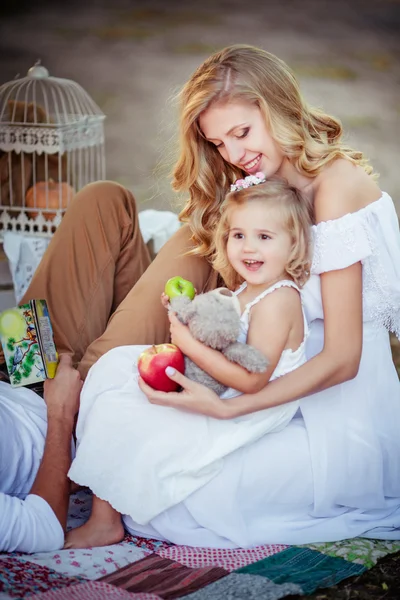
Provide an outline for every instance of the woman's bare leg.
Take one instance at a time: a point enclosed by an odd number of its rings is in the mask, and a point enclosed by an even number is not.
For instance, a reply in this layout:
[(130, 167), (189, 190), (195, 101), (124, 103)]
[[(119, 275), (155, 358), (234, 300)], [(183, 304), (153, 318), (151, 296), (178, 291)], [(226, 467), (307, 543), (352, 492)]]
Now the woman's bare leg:
[(83, 548), (104, 546), (114, 544), (120, 542), (124, 536), (124, 529), (121, 519), (121, 515), (107, 502), (93, 495), (93, 502), (91, 515), (88, 521), (83, 525), (77, 528), (70, 530), (66, 535), (64, 548)]

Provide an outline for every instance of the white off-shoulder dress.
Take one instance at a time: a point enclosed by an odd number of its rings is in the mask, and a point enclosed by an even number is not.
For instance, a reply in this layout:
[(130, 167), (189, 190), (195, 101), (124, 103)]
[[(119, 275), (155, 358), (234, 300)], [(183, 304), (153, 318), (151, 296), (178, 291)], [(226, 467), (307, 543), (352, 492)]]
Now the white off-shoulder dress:
[[(77, 452), (68, 475), (75, 482), (90, 487), (97, 496), (109, 502), (121, 513), (128, 515), (132, 522), (147, 524), (158, 515), (185, 500), (224, 469), (224, 457), (268, 433), (280, 431), (291, 421), (299, 407), (299, 402), (293, 402), (229, 420), (221, 420), (165, 407), (150, 404), (138, 386), (137, 358), (146, 346), (122, 346), (109, 351), (90, 370), (81, 395), (81, 403), (77, 427)], [(270, 380), (294, 370), (306, 362), (306, 342), (308, 328), (304, 312), (304, 339), (298, 348), (284, 350)], [(239, 342), (246, 343), (252, 308), (265, 297), (281, 287), (292, 287), (300, 291), (293, 281), (283, 280), (266, 289), (244, 308), (240, 321)], [(222, 396), (227, 401), (240, 393), (230, 387)], [(246, 288), (244, 283), (234, 294), (238, 295)]]
[(321, 350), (324, 336), (323, 315), (319, 274), (329, 271), (343, 269), (361, 260), (363, 269), (363, 350), (358, 374), (354, 379), (301, 400), (301, 414), (278, 433), (269, 434), (226, 457), (221, 472), (184, 501), (156, 517), (146, 526), (141, 526), (126, 517), (125, 524), (128, 530), (182, 544), (212, 547), (246, 547), (266, 543), (298, 544), (338, 540), (358, 536), (400, 540), (400, 384), (391, 356), (388, 329), (400, 336), (400, 240), (398, 219), (391, 199), (385, 192), (380, 199), (357, 212), (313, 227), (314, 253), (311, 278), (305, 287), (303, 297), (310, 328), (306, 351), (310, 358)]

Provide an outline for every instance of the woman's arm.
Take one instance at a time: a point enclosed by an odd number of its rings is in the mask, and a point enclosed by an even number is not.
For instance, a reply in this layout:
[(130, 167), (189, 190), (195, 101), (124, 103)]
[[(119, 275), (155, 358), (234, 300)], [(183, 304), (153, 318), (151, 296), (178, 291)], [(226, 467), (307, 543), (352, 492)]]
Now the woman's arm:
[(296, 370), (280, 378), (269, 383), (266, 388), (257, 394), (241, 396), (240, 403), (233, 399), (229, 402), (235, 415), (246, 414), (269, 407), (280, 405), (315, 393), (354, 378), (358, 371), (362, 347), (362, 270), (360, 262), (347, 268), (323, 274), (321, 278), (321, 287), (324, 310), (324, 345), (321, 352)]
[(244, 368), (230, 361), (220, 352), (206, 346), (192, 337), (188, 328), (180, 323), (174, 314), (170, 316), (171, 326), (171, 341), (179, 347), (193, 362), (210, 375), (223, 384), (238, 390), (243, 393), (256, 393), (265, 387), (274, 371), (287, 342), (291, 328), (292, 318), (288, 317), (294, 309), (299, 309), (300, 300), (297, 292), (290, 288), (281, 288), (259, 302), (252, 310), (248, 341), (251, 345), (262, 353), (268, 359), (268, 367), (264, 373), (251, 373)]
[(271, 382), (260, 392), (253, 394), (247, 394), (228, 400), (222, 400), (213, 392), (204, 386), (196, 384), (177, 372), (168, 372), (168, 376), (182, 386), (183, 391), (178, 393), (166, 393), (153, 390), (141, 380), (139, 385), (151, 403), (178, 408), (222, 419), (227, 419), (287, 403), (312, 394), (353, 378), (357, 373), (362, 349), (362, 287), (361, 264), (357, 263), (343, 270), (330, 272), (323, 275), (321, 284), (325, 315), (325, 338), (323, 351), (294, 371)]

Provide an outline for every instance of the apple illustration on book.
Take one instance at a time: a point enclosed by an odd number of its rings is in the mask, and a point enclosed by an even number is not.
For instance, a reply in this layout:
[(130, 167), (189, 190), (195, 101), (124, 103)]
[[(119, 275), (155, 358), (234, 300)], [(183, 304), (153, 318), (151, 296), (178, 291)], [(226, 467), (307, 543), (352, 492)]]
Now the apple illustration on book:
[(168, 296), (170, 300), (175, 297), (180, 296), (187, 296), (191, 301), (195, 297), (196, 293), (194, 286), (191, 282), (179, 276), (176, 276), (169, 279), (166, 283), (164, 292)]
[(137, 366), (141, 377), (150, 387), (159, 391), (169, 392), (178, 390), (179, 385), (173, 381), (165, 374), (165, 369), (169, 366), (174, 367), (178, 372), (184, 373), (185, 367), (184, 356), (180, 349), (175, 345), (170, 343), (155, 345), (151, 346), (142, 352), (139, 357)]

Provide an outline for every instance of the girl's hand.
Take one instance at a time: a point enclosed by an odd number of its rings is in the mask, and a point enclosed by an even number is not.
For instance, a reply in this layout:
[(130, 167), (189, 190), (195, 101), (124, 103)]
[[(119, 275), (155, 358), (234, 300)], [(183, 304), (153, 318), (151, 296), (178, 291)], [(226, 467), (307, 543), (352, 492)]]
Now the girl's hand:
[(174, 314), (171, 310), (168, 314), (170, 325), (170, 330), (171, 342), (177, 346), (185, 354), (190, 355), (192, 349), (194, 344), (200, 343), (194, 339), (188, 327), (180, 322), (175, 313)]
[(163, 392), (155, 390), (146, 384), (143, 379), (139, 378), (139, 387), (146, 396), (150, 403), (174, 408), (208, 416), (218, 419), (225, 419), (232, 418), (234, 415), (230, 409), (229, 402), (223, 401), (212, 391), (208, 388), (198, 383), (192, 381), (171, 367), (167, 367), (166, 373), (170, 379), (178, 383), (184, 389), (180, 392)]
[(169, 309), (170, 305), (169, 300), (169, 296), (164, 293), (166, 292), (162, 292), (161, 297), (161, 302), (164, 307), (164, 308)]
[[(164, 307), (164, 308), (169, 309), (170, 307), (170, 301), (169, 296), (164, 293), (166, 292), (162, 292), (161, 297), (161, 302)], [(197, 291), (195, 287), (195, 296), (197, 295)]]

